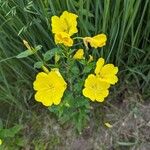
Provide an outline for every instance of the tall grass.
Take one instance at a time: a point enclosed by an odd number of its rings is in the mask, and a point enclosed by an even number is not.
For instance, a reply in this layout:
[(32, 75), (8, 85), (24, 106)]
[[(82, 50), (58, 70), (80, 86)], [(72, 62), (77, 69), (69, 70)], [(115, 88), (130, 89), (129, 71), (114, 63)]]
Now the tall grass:
[(21, 109), (26, 107), (32, 95), (32, 83), (36, 70), (31, 66), (34, 62), (34, 57), (30, 58), (18, 60), (14, 58), (20, 52), (26, 50), (21, 41), (24, 39), (28, 41), (33, 45), (43, 45), (42, 51), (46, 51), (50, 49), (54, 46), (53, 37), (51, 32), (50, 19), (52, 15), (60, 15), (65, 10), (78, 14), (79, 16), (78, 20), (80, 29), (78, 34), (81, 36), (93, 35), (104, 32), (108, 37), (108, 46), (99, 50), (99, 56), (103, 56), (108, 62), (112, 62), (119, 66), (120, 74), (123, 78), (120, 78), (120, 83), (123, 83), (122, 79), (127, 82), (136, 83), (142, 93), (145, 93), (146, 97), (150, 96), (148, 90), (150, 82), (150, 30), (150, 4), (149, 0), (141, 1), (143, 0), (93, 0), (41, 0), (1, 0), (0, 3), (0, 101), (5, 102), (11, 105), (14, 105)]

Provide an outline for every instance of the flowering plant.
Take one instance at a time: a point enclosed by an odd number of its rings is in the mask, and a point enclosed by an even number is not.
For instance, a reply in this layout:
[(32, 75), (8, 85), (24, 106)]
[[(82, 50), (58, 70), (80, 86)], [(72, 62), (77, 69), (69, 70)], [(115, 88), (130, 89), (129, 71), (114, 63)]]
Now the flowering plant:
[[(35, 68), (40, 68), (44, 71), (39, 72), (36, 76), (36, 78), (33, 84), (33, 87), (36, 92), (35, 95), (35, 100), (42, 103), (44, 106), (48, 107), (50, 111), (55, 113), (63, 123), (69, 120), (73, 121), (79, 132), (85, 124), (88, 119), (88, 114), (91, 108), (90, 101), (103, 102), (108, 95), (110, 86), (115, 84), (118, 80), (117, 76), (118, 68), (111, 64), (105, 64), (105, 60), (92, 52), (89, 47), (96, 49), (97, 53), (99, 53), (97, 49), (106, 45), (107, 38), (105, 34), (99, 34), (95, 36), (91, 37), (81, 37), (73, 36), (78, 32), (77, 25), (77, 20), (78, 16), (70, 12), (64, 11), (60, 17), (54, 15), (51, 19), (52, 32), (54, 35), (54, 39), (56, 47), (50, 50), (43, 54), (41, 58), (38, 51), (43, 47), (39, 45), (34, 48), (29, 45), (27, 41), (24, 40), (24, 43), (27, 48), (27, 50), (19, 54), (16, 58), (23, 58), (33, 54), (39, 59), (34, 65)], [(79, 39), (81, 42), (79, 43)]]

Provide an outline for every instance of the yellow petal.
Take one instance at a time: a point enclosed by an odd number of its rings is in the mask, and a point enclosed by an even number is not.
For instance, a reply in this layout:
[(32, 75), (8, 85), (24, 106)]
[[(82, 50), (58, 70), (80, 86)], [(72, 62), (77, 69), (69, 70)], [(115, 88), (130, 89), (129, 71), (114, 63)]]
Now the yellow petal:
[(118, 69), (116, 66), (115, 68), (113, 64), (106, 64), (108, 65), (104, 65), (100, 72), (100, 76), (102, 77), (102, 80), (111, 84), (115, 84), (118, 80), (117, 76), (116, 75), (117, 71), (118, 73)]
[(95, 74), (98, 75), (100, 72), (104, 64), (105, 60), (103, 58), (99, 58), (96, 64)]
[(51, 91), (38, 91), (35, 95), (35, 100), (42, 103), (43, 105), (47, 106), (51, 106), (53, 103), (53, 93), (52, 95)]
[(111, 128), (113, 127), (110, 123), (106, 122), (105, 125), (106, 127)]
[(55, 105), (56, 105), (60, 104), (61, 100), (61, 99), (63, 95), (60, 96), (59, 94), (57, 97), (56, 95), (54, 100), (55, 101), (53, 101)]
[(90, 46), (95, 48), (102, 47), (105, 45), (106, 45), (107, 38), (105, 34), (99, 34), (93, 37), (87, 37), (83, 38), (84, 45), (88, 48), (88, 44), (89, 42)]
[(34, 90), (38, 90), (41, 89), (39, 90), (47, 89), (49, 87), (48, 82), (49, 82), (47, 78), (47, 74), (45, 72), (41, 72), (37, 74), (39, 75), (36, 76), (36, 80), (34, 81), (33, 86)]
[(103, 102), (104, 101), (104, 97), (105, 98), (108, 96), (109, 92), (108, 90), (101, 90), (103, 91), (99, 91), (99, 93), (97, 93), (96, 101), (97, 100), (99, 102)]
[(66, 46), (71, 47), (73, 45), (73, 41), (70, 37), (69, 34), (68, 34), (64, 32), (58, 32), (60, 33), (56, 33), (55, 36), (55, 43), (58, 44), (64, 44)]
[(88, 42), (89, 44), (92, 39), (91, 37), (84, 37), (83, 40), (84, 46), (85, 44), (86, 49), (88, 49)]
[(105, 64), (101, 70), (102, 73), (108, 75), (109, 74), (113, 74), (114, 75), (118, 72), (118, 68), (116, 66), (115, 68), (113, 64), (106, 64), (106, 66)]
[(54, 15), (51, 19), (52, 25), (51, 23), (52, 27), (52, 32), (55, 33), (64, 32), (65, 28), (65, 24), (61, 21), (59, 17), (55, 16)]
[(83, 95), (88, 98), (90, 98), (91, 101), (95, 101), (95, 96), (94, 92), (87, 88), (84, 88), (82, 91)]
[(86, 78), (84, 86), (86, 87), (90, 87), (91, 85), (91, 83), (92, 85), (95, 80), (95, 76), (93, 74), (89, 74), (91, 75), (88, 75), (87, 80)]
[(99, 34), (95, 36), (94, 36), (90, 42), (91, 47), (98, 48), (98, 47), (102, 47), (106, 45), (107, 38), (105, 34)]
[(72, 13), (65, 11), (64, 11), (60, 17), (60, 18), (62, 21), (63, 22), (64, 22), (66, 30), (67, 31), (63, 31), (69, 34), (71, 36), (76, 33), (78, 32), (77, 27), (77, 18), (78, 16)]
[(72, 57), (75, 59), (84, 59), (84, 50), (82, 49), (78, 49), (74, 56)]
[(116, 67), (112, 64), (108, 64), (104, 65), (104, 61), (105, 62), (103, 58), (99, 58), (96, 64), (96, 66), (95, 73), (98, 78), (102, 81), (106, 82), (110, 84), (116, 84), (114, 83), (118, 82), (118, 77), (116, 75), (118, 71), (118, 67)]

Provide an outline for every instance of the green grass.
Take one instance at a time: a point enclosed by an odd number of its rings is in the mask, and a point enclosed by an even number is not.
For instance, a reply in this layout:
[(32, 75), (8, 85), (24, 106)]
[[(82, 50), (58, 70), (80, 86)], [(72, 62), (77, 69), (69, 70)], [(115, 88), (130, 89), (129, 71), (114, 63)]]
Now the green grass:
[[(149, 91), (150, 77), (150, 10), (150, 4), (149, 0), (142, 1), (142, 0), (100, 0), (56, 0), (33, 0), (35, 1), (27, 0), (0, 0), (0, 102), (0, 106), (6, 105), (8, 107), (1, 109), (4, 110), (8, 108), (12, 112), (12, 108), (18, 111), (25, 111), (34, 106), (32, 84), (37, 70), (32, 67), (36, 59), (33, 57), (22, 59), (16, 59), (15, 56), (26, 49), (22, 42), (23, 39), (27, 40), (32, 45), (43, 45), (42, 51), (45, 52), (55, 46), (52, 33), (51, 32), (50, 18), (54, 15), (60, 15), (65, 10), (75, 13), (79, 15), (78, 22), (79, 31), (78, 35), (81, 36), (93, 35), (104, 32), (108, 38), (107, 46), (98, 50), (98, 55), (104, 57), (108, 62), (112, 62), (119, 67), (120, 73), (119, 72), (120, 81), (119, 86), (126, 84), (130, 86), (136, 86), (146, 100), (148, 99), (150, 95)], [(8, 113), (1, 118), (6, 122), (10, 119)], [(15, 123), (19, 123), (19, 119), (15, 122)]]
[[(113, 2), (109, 0), (103, 1), (98, 1), (82, 0), (76, 1), (68, 0), (62, 1), (58, 0), (54, 1), (50, 0), (41, 1), (34, 1), (20, 0), (16, 1), (12, 0), (8, 1), (1, 0), (0, 14), (0, 56), (1, 58), (0, 63), (3, 67), (3, 71), (2, 71), (4, 75), (8, 74), (8, 68), (16, 74), (20, 75), (25, 80), (32, 80), (27, 76), (34, 76), (34, 72), (36, 72), (32, 67), (34, 60), (31, 58), (20, 60), (15, 63), (15, 60), (7, 60), (25, 49), (22, 43), (22, 39), (26, 39), (28, 41), (33, 45), (37, 45), (39, 44), (43, 46), (43, 51), (46, 51), (54, 47), (53, 36), (51, 32), (50, 19), (52, 15), (60, 15), (64, 10), (68, 10), (75, 13), (79, 15), (78, 21), (79, 23), (79, 35), (82, 36), (90, 35), (94, 35), (98, 33), (103, 33), (107, 34), (108, 38), (107, 46), (99, 51), (99, 55), (105, 57), (108, 62), (112, 62), (119, 66), (121, 76), (123, 74), (128, 81), (135, 81), (143, 93), (146, 90), (149, 84), (150, 77), (149, 76), (149, 64), (150, 54), (149, 47), (150, 40), (149, 42), (150, 29), (149, 31), (150, 23), (150, 5), (149, 0), (145, 0), (144, 2), (140, 0), (129, 0), (125, 1), (117, 0)], [(18, 68), (20, 67), (24, 68), (21, 73), (18, 73)]]

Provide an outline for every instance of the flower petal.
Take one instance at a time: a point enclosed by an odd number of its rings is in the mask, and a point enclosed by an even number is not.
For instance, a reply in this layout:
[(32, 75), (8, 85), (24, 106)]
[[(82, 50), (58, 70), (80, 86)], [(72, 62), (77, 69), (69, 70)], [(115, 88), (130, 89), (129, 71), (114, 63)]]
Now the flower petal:
[(75, 59), (84, 59), (84, 50), (82, 49), (78, 49), (74, 56), (72, 57)]
[(105, 62), (106, 61), (102, 58), (99, 58), (96, 64), (95, 74), (98, 75), (100, 72)]
[(64, 32), (60, 32), (56, 34), (55, 35), (55, 43), (58, 44), (64, 44), (66, 46), (71, 47), (73, 45), (73, 41), (70, 37), (69, 34), (68, 34)]
[(55, 33), (64, 32), (65, 28), (65, 24), (62, 22), (58, 16), (53, 16), (51, 19), (52, 24), (51, 22), (52, 28), (52, 32)]
[(78, 16), (72, 13), (65, 11), (64, 11), (60, 17), (61, 21), (64, 22), (66, 29), (66, 31), (63, 31), (69, 34), (71, 36), (75, 33), (77, 33), (78, 32), (77, 27), (77, 18)]
[(105, 34), (99, 34), (95, 36), (91, 39), (93, 39), (90, 44), (91, 44), (91, 47), (98, 48), (98, 47), (102, 47), (106, 45), (107, 38)]

